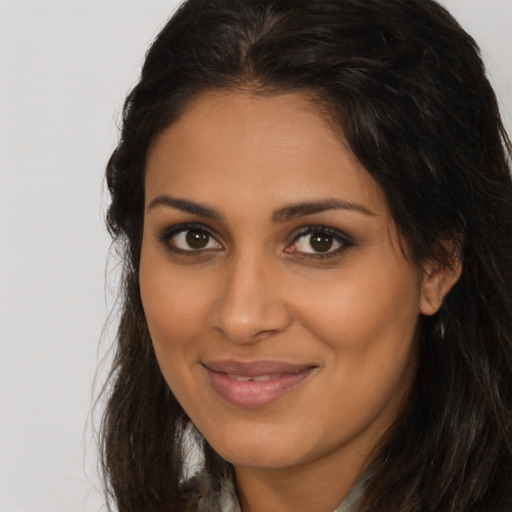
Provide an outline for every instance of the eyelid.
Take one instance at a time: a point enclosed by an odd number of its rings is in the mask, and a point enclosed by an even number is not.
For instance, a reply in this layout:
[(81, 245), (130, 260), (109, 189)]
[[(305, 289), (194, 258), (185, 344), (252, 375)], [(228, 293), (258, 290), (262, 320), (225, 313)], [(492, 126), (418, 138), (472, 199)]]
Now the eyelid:
[[(285, 250), (288, 254), (295, 255), (305, 258), (318, 259), (327, 258), (337, 256), (356, 245), (356, 244), (353, 238), (344, 232), (338, 229), (323, 225), (312, 225), (299, 228), (294, 234), (292, 241), (287, 246)], [(333, 237), (333, 238), (342, 245), (335, 250), (324, 252), (313, 252), (287, 251), (288, 248), (292, 246), (302, 237), (318, 233), (323, 234), (327, 234)]]
[[(286, 254), (307, 259), (319, 259), (340, 256), (342, 253), (356, 245), (354, 239), (349, 235), (341, 230), (324, 225), (309, 225), (298, 228), (293, 234), (293, 238), (286, 246), (284, 250)], [(220, 237), (215, 230), (204, 224), (196, 222), (186, 222), (165, 227), (157, 233), (157, 238), (165, 247), (169, 252), (190, 256), (203, 254), (223, 248), (223, 244)], [(190, 250), (182, 249), (171, 244), (172, 238), (178, 234), (194, 229), (206, 232), (221, 247), (217, 248), (191, 249)], [(337, 249), (324, 252), (307, 252), (290, 249), (300, 238), (318, 233), (327, 234), (333, 237), (337, 242), (341, 244)]]
[(180, 233), (192, 230), (204, 231), (221, 246), (223, 246), (219, 239), (220, 238), (215, 231), (205, 224), (194, 222), (190, 222), (188, 223), (182, 223), (168, 226), (158, 232), (157, 239), (170, 251), (174, 253), (187, 254), (193, 255), (191, 254), (203, 253), (207, 251), (218, 250), (216, 249), (195, 249), (185, 250), (171, 245), (172, 238)]

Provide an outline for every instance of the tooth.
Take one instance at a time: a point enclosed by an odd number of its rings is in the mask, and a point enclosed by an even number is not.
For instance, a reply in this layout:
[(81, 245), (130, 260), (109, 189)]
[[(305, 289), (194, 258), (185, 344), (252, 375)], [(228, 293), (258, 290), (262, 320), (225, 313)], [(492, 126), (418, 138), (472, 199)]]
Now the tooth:
[(265, 382), (271, 380), (273, 380), (279, 377), (279, 375), (263, 375), (255, 377), (243, 376), (232, 374), (227, 373), (227, 375), (230, 379), (235, 380), (241, 382), (255, 381), (256, 382)]
[(251, 380), (251, 377), (241, 376), (231, 374), (227, 374), (229, 378), (230, 378), (234, 380), (242, 382), (246, 382)]

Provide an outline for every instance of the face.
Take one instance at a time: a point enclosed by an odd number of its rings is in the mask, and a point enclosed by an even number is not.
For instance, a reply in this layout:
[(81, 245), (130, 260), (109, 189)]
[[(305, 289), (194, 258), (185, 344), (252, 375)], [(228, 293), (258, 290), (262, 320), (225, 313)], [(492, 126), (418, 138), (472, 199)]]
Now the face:
[(424, 275), (405, 255), (382, 190), (323, 118), (316, 113), (306, 98), (296, 93), (264, 97), (234, 92), (205, 94), (188, 106), (181, 118), (157, 137), (149, 151), (146, 172), (146, 203), (140, 272), (142, 301), (158, 361), (166, 381), (193, 422), (217, 452), (236, 467), (267, 468), (292, 468), (329, 460), (362, 461), (400, 412), (416, 370), (415, 326), (425, 304)]

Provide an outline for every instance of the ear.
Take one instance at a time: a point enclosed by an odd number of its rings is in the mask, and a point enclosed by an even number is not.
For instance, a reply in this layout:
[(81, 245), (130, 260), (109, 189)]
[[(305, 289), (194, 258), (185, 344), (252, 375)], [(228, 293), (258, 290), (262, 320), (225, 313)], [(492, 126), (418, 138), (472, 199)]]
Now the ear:
[(420, 305), (420, 312), (424, 315), (430, 316), (435, 314), (440, 308), (446, 295), (459, 279), (462, 271), (462, 263), (459, 256), (452, 258), (451, 264), (443, 264), (437, 261), (431, 261), (423, 266), (423, 276)]

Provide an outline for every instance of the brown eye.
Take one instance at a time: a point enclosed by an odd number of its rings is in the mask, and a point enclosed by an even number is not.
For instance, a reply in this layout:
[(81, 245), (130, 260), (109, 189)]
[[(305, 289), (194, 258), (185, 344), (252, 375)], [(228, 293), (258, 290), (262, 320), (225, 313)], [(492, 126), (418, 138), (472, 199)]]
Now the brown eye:
[(182, 252), (190, 252), (215, 249), (221, 249), (222, 247), (220, 243), (212, 236), (208, 230), (191, 226), (193, 227), (176, 230), (170, 234), (164, 234), (161, 238), (164, 243), (171, 249), (178, 250)]
[(312, 249), (316, 252), (327, 252), (332, 248), (333, 244), (333, 237), (326, 233), (319, 233), (310, 236), (309, 243)]
[(306, 256), (314, 257), (333, 256), (342, 252), (346, 249), (354, 245), (347, 236), (337, 230), (326, 227), (311, 227), (306, 231), (299, 235), (289, 247), (284, 251), (290, 254), (295, 253)]
[(195, 250), (202, 249), (206, 248), (210, 239), (210, 235), (207, 232), (199, 230), (190, 230), (186, 232), (186, 242), (190, 248)]

